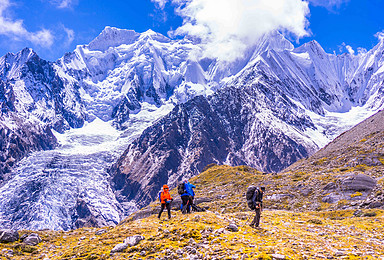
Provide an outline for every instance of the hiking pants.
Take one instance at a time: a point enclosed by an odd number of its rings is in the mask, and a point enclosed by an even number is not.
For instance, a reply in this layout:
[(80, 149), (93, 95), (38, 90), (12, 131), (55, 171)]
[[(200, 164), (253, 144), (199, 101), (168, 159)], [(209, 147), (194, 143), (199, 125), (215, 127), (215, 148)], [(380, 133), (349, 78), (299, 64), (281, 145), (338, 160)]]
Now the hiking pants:
[(161, 207), (161, 209), (158, 215), (158, 218), (160, 218), (163, 211), (164, 211), (165, 207), (167, 208), (168, 213), (168, 217), (170, 220), (171, 216), (171, 211), (170, 213), (171, 207), (171, 203), (165, 203), (163, 204), (162, 202)]
[(256, 214), (251, 224), (251, 226), (253, 226), (258, 227), (260, 222), (261, 212), (261, 207), (255, 209)]
[(188, 196), (186, 195), (181, 197), (183, 205), (182, 212), (183, 214), (188, 213), (190, 213), (191, 209), (191, 205), (193, 204), (193, 198), (192, 196)]

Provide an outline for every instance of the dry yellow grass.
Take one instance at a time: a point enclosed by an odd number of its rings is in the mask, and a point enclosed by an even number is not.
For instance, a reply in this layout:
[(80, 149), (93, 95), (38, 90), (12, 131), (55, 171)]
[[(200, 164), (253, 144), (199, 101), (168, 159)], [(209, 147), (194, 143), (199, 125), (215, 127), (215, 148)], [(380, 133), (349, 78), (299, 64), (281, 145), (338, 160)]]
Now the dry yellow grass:
[[(193, 213), (189, 215), (183, 215), (178, 212), (172, 212), (173, 216), (172, 220), (166, 220), (166, 214), (163, 215), (164, 220), (158, 220), (155, 215), (135, 221), (127, 220), (117, 227), (105, 227), (105, 234), (95, 235), (101, 229), (85, 228), (67, 232), (43, 231), (38, 232), (44, 241), (35, 247), (25, 246), (20, 243), (0, 244), (1, 259), (5, 259), (6, 249), (14, 250), (12, 259), (176, 259), (187, 259), (188, 254), (196, 255), (203, 259), (271, 259), (282, 256), (289, 259), (384, 259), (384, 210), (362, 210), (361, 217), (354, 217), (355, 210), (331, 210), (328, 204), (322, 203), (317, 211), (304, 211), (304, 206), (317, 198), (316, 192), (304, 198), (299, 196), (275, 201), (266, 199), (265, 204), (268, 209), (262, 213), (261, 226), (258, 230), (248, 226), (254, 214), (247, 209), (244, 196), (246, 188), (251, 184), (267, 186), (267, 195), (286, 193), (299, 182), (309, 183), (312, 185), (333, 179), (332, 174), (316, 175), (301, 172), (287, 173), (276, 175), (266, 175), (247, 167), (213, 166), (200, 175), (190, 179), (195, 184), (197, 197), (212, 198), (212, 202), (203, 203), (202, 206), (209, 207), (209, 212)], [(115, 245), (123, 242), (125, 238), (132, 235), (142, 235), (146, 238), (135, 246), (118, 253), (109, 254)], [(230, 223), (235, 223), (239, 228), (239, 232), (232, 232), (226, 229)], [(293, 210), (272, 210), (276, 204)], [(158, 204), (154, 203), (150, 207), (159, 208)], [(172, 191), (175, 197), (176, 191)]]

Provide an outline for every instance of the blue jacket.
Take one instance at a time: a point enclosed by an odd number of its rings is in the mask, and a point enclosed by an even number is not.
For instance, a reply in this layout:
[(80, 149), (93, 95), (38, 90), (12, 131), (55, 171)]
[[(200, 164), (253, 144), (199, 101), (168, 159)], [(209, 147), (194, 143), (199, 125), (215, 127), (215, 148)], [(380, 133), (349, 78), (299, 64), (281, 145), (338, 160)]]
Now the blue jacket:
[(196, 186), (188, 182), (187, 182), (183, 185), (185, 186), (186, 194), (186, 195), (191, 196), (195, 196), (195, 192), (194, 194), (193, 188), (196, 188)]

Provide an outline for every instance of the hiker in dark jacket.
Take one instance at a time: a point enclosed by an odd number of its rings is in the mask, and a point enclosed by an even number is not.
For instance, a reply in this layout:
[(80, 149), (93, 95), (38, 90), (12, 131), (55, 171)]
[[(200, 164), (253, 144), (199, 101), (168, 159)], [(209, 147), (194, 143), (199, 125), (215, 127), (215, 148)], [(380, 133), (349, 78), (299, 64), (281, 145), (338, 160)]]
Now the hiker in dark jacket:
[(265, 187), (261, 187), (260, 189), (257, 188), (252, 199), (253, 202), (255, 206), (255, 210), (256, 214), (251, 224), (249, 225), (252, 227), (258, 227), (260, 222), (261, 213), (263, 208), (262, 202), (263, 196), (264, 190), (265, 192)]
[(164, 185), (163, 186), (163, 191), (160, 192), (159, 197), (161, 204), (161, 209), (158, 215), (159, 220), (161, 216), (161, 215), (165, 208), (167, 208), (168, 213), (168, 217), (170, 220), (171, 216), (171, 211), (170, 213), (171, 207), (171, 203), (173, 200), (169, 192), (169, 188), (166, 184)]
[(185, 179), (184, 184), (185, 193), (181, 195), (182, 203), (183, 206), (182, 211), (183, 214), (188, 213), (190, 213), (191, 209), (191, 206), (193, 203), (194, 198), (195, 194), (193, 190), (193, 188), (196, 188), (196, 186), (188, 182), (188, 180), (186, 180)]

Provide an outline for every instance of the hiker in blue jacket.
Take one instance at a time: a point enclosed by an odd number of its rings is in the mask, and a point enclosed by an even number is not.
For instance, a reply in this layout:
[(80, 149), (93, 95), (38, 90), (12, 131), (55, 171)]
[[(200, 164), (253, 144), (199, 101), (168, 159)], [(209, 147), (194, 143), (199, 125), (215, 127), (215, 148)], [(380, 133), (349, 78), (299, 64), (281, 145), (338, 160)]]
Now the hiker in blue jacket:
[(185, 191), (186, 192), (181, 195), (183, 205), (182, 209), (182, 213), (190, 213), (191, 209), (191, 205), (193, 205), (193, 202), (195, 194), (193, 190), (193, 188), (196, 188), (196, 186), (188, 182), (188, 180), (185, 180), (184, 183), (184, 187)]

